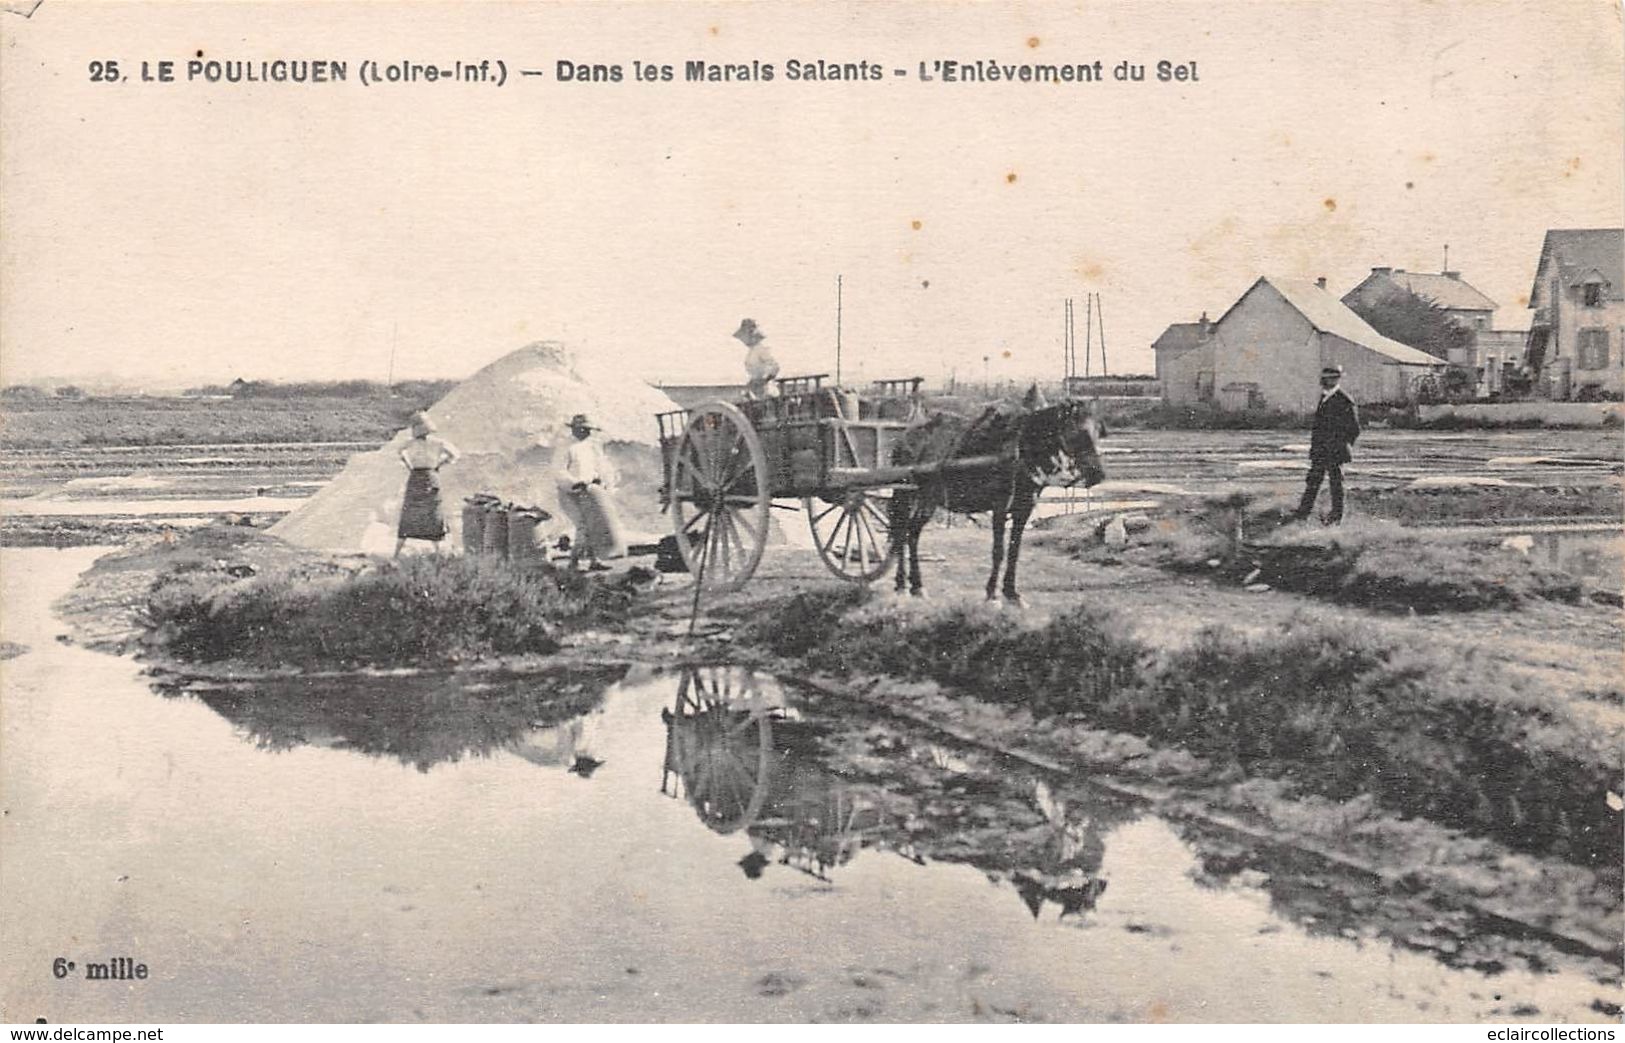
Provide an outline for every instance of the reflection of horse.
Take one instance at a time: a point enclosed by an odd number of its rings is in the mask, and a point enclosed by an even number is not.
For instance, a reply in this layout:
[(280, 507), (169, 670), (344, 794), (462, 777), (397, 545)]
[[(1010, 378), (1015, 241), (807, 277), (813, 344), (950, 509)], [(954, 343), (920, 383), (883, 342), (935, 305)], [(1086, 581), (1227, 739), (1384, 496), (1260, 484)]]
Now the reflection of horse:
[(1036, 920), (1046, 901), (1059, 903), (1061, 917), (1092, 910), (1107, 888), (1107, 881), (1097, 875), (1104, 859), (1105, 847), (1095, 817), (1090, 813), (1074, 814), (1065, 801), (1055, 797), (1043, 781), (1034, 784), (1033, 801), (1047, 822), (1040, 830), (1043, 840), (1033, 850), (1032, 864), (1015, 872), (1012, 877), (1015, 887)]
[(915, 488), (898, 488), (892, 498), (890, 529), (900, 549), (895, 588), (918, 595), (923, 591), (917, 549), (924, 526), (940, 506), (961, 514), (993, 512), (992, 566), (985, 590), (990, 601), (998, 597), (1001, 566), (1005, 563), (1005, 519), (1012, 523), (1002, 589), (1005, 600), (1020, 604), (1016, 575), (1023, 531), (1043, 489), (1050, 485), (1091, 487), (1105, 478), (1096, 442), (1106, 434), (1103, 426), (1085, 403), (1070, 401), (1047, 408), (1034, 386), (1018, 410), (990, 408), (976, 420), (941, 412), (906, 432), (893, 454), (894, 465), (936, 465), (917, 473)]

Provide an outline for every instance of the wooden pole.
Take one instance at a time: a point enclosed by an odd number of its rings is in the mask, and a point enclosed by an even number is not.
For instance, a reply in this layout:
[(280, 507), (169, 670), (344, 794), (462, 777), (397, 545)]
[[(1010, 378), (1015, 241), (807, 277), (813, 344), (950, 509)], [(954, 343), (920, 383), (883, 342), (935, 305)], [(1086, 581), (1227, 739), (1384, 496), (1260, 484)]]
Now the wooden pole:
[(1102, 377), (1109, 374), (1107, 363), (1106, 346), (1103, 317), (1103, 303), (1099, 300), (1100, 296), (1097, 292), (1096, 297), (1095, 313), (1100, 329), (1100, 342), (1102, 361)]
[(1093, 317), (1094, 293), (1086, 296), (1086, 351), (1084, 377), (1089, 376), (1091, 366), (1092, 354)]
[(839, 386), (841, 382), (842, 362), (842, 303), (843, 275), (837, 274), (837, 307), (835, 384)]

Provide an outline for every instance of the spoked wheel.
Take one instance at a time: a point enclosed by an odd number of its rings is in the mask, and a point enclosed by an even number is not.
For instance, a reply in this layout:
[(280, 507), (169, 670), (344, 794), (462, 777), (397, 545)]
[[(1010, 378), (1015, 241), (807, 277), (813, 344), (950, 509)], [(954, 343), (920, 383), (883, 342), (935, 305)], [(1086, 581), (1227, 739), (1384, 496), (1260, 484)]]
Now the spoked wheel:
[(746, 416), (731, 404), (715, 403), (695, 410), (676, 450), (672, 473), (674, 528), (679, 549), (692, 576), (707, 589), (723, 592), (739, 589), (759, 564), (765, 548), (771, 502), (766, 460), (759, 438)]
[(761, 812), (771, 789), (774, 760), (771, 705), (749, 687), (733, 692), (728, 676), (719, 684), (716, 672), (685, 667), (674, 709), (668, 716), (668, 768), (681, 780), (689, 803), (709, 828), (724, 835), (750, 825)]
[(873, 582), (886, 572), (895, 552), (890, 533), (890, 492), (883, 490), (852, 489), (845, 492), (840, 499), (806, 498), (803, 503), (819, 555), (825, 566), (836, 576), (855, 583)]

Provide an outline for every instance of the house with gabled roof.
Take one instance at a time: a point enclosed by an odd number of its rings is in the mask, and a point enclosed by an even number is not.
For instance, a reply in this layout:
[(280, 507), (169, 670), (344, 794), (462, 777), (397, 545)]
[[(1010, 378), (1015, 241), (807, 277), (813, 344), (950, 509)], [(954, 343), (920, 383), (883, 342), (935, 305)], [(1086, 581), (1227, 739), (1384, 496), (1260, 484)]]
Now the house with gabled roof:
[(1215, 391), (1212, 380), (1214, 374), (1211, 333), (1213, 325), (1204, 311), (1197, 322), (1171, 324), (1152, 344), (1156, 375), (1164, 402), (1179, 404), (1213, 400)]
[(1387, 295), (1397, 292), (1408, 292), (1431, 302), (1439, 307), (1464, 328), (1475, 330), (1488, 330), (1492, 328), (1496, 303), (1463, 279), (1460, 271), (1450, 270), (1435, 273), (1409, 272), (1402, 268), (1374, 267), (1365, 279), (1342, 297), (1342, 302), (1351, 306), (1376, 304)]
[[(1194, 378), (1211, 382), (1221, 409), (1264, 408), (1311, 413), (1319, 403), (1319, 372), (1328, 364), (1344, 367), (1344, 389), (1360, 404), (1402, 403), (1414, 400), (1423, 379), (1442, 373), (1446, 362), (1379, 334), (1326, 288), (1324, 279), (1314, 281), (1261, 277), (1213, 324), (1210, 339), (1211, 376)], [(1183, 357), (1202, 362), (1206, 353), (1192, 350)], [(1176, 361), (1171, 377), (1177, 383), (1184, 375)]]
[(1536, 387), (1549, 397), (1560, 399), (1622, 396), (1625, 391), (1625, 229), (1554, 229), (1546, 232), (1530, 295), (1531, 323), (1525, 357), (1526, 365), (1536, 373)]

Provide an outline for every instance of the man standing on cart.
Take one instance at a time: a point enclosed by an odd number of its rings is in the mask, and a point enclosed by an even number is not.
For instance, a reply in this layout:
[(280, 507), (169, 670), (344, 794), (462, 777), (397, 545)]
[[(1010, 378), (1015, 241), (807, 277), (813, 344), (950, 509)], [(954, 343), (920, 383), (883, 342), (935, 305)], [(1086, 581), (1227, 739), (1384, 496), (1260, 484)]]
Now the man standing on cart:
[(600, 559), (625, 556), (626, 548), (622, 527), (608, 487), (613, 480), (612, 469), (599, 443), (592, 437), (596, 429), (585, 414), (576, 414), (570, 421), (572, 441), (561, 455), (558, 477), (558, 498), (562, 510), (575, 526), (575, 535), (571, 542), (570, 565), (572, 570), (578, 569), (583, 555), (587, 558), (589, 571), (606, 571), (609, 567)]

